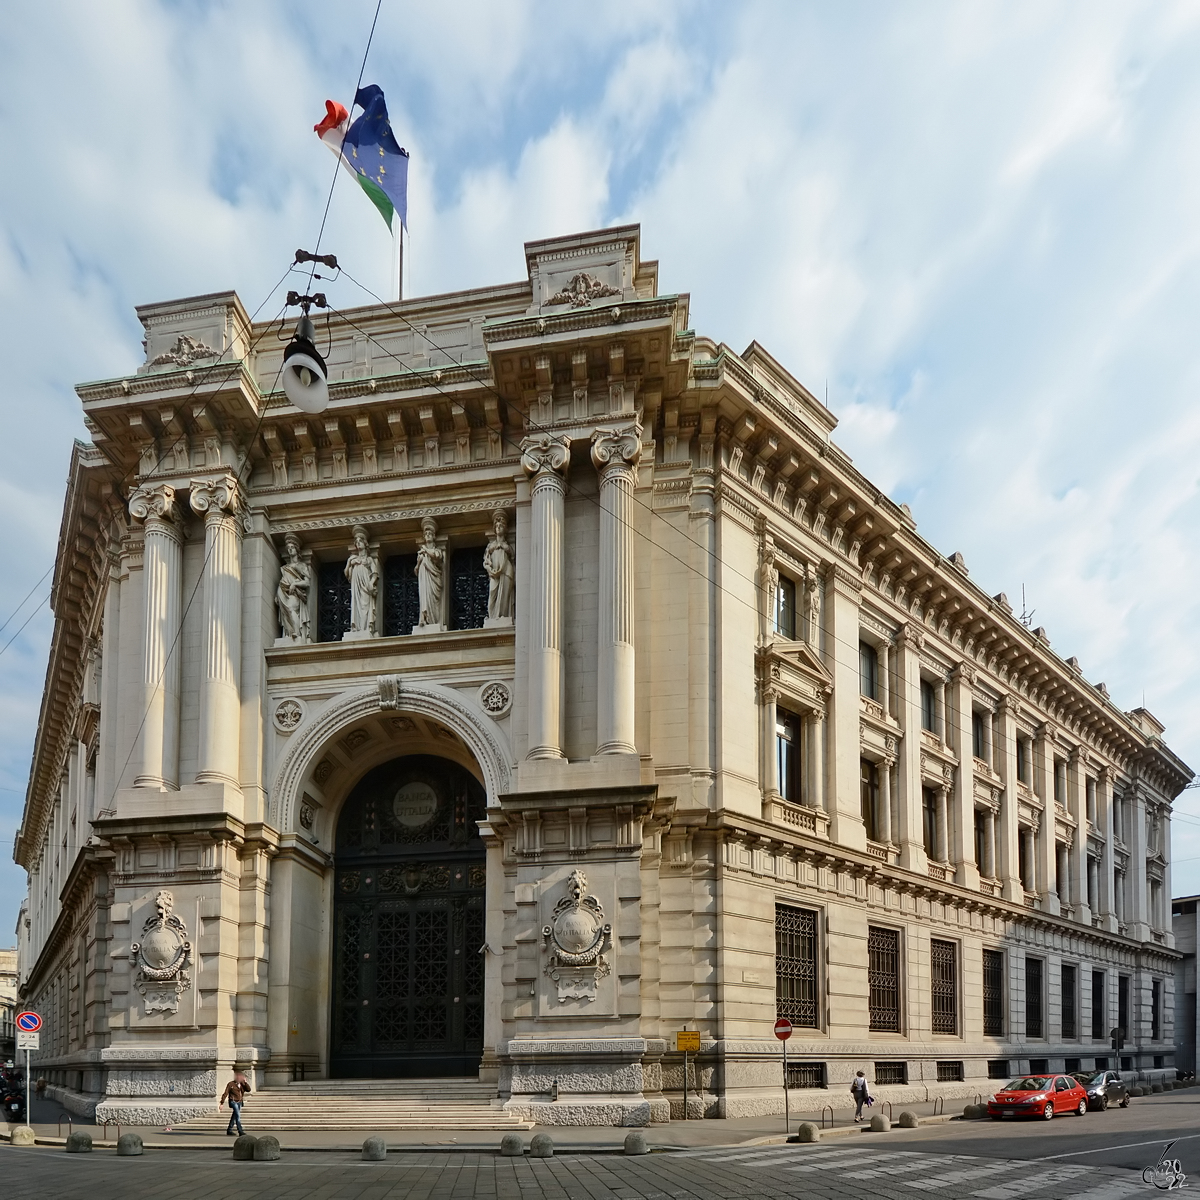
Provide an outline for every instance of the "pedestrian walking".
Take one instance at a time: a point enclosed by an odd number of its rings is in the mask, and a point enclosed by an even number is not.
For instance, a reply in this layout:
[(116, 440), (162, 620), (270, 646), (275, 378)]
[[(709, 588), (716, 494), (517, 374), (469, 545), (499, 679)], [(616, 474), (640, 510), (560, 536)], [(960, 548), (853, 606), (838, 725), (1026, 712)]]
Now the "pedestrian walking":
[(235, 1069), (233, 1078), (227, 1085), (219, 1103), (219, 1107), (228, 1102), (230, 1110), (230, 1121), (226, 1132), (228, 1136), (234, 1135), (236, 1126), (236, 1133), (240, 1135), (244, 1134), (240, 1113), (245, 1100), (245, 1096), (251, 1092), (251, 1086), (246, 1076), (242, 1071)]
[(850, 1088), (851, 1093), (854, 1098), (856, 1107), (854, 1120), (857, 1124), (862, 1118), (862, 1112), (864, 1105), (870, 1106), (874, 1102), (870, 1094), (864, 1071), (859, 1070), (851, 1083)]

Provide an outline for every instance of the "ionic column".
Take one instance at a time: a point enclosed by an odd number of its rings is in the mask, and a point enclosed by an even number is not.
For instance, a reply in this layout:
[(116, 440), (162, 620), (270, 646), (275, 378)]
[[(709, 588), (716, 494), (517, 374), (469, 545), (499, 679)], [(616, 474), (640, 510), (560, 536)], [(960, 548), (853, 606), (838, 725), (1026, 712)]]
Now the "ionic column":
[(237, 786), (239, 781), (241, 612), (240, 521), (241, 500), (236, 479), (231, 475), (215, 480), (191, 481), (190, 501), (193, 511), (205, 517), (205, 562), (203, 588), (204, 667), (200, 682), (198, 782), (226, 782)]
[(529, 708), (528, 759), (561, 758), (563, 540), (565, 473), (570, 458), (570, 438), (543, 434), (522, 441), (522, 467), (531, 479), (531, 543), (529, 551)]
[(949, 839), (948, 834), (949, 788), (946, 784), (938, 787), (936, 811), (935, 848), (937, 861), (944, 863), (948, 861), (948, 851)]
[(1088, 903), (1086, 890), (1088, 834), (1087, 821), (1085, 764), (1078, 748), (1074, 748), (1069, 756), (1067, 770), (1067, 806), (1076, 823), (1074, 836), (1068, 852), (1069, 868), (1069, 897), (1073, 919), (1090, 925), (1092, 915)]
[(180, 705), (180, 666), (179, 639), (181, 615), (181, 532), (176, 520), (175, 490), (166, 484), (140, 487), (129, 500), (129, 511), (134, 518), (144, 522), (142, 675), (144, 720), (142, 724), (140, 767), (134, 779), (134, 787), (178, 788)]
[(636, 469), (641, 451), (641, 426), (634, 424), (614, 430), (598, 430), (592, 434), (591, 458), (599, 476), (600, 511), (597, 715), (597, 753), (636, 753), (635, 737), (634, 556), (632, 513)]
[(996, 878), (996, 823), (999, 815), (990, 809), (986, 814), (984, 828), (984, 858), (983, 871), (987, 878), (992, 879)]
[(826, 729), (825, 712), (818, 710), (813, 712), (807, 723), (810, 731), (810, 746), (811, 750), (809, 776), (810, 784), (807, 798), (808, 806), (828, 812), (829, 806), (827, 801), (825, 741)]
[(892, 835), (892, 803), (891, 780), (892, 770), (895, 760), (891, 757), (885, 757), (880, 764), (880, 780), (878, 826), (877, 832), (881, 835), (879, 841), (885, 844), (891, 844), (893, 840)]

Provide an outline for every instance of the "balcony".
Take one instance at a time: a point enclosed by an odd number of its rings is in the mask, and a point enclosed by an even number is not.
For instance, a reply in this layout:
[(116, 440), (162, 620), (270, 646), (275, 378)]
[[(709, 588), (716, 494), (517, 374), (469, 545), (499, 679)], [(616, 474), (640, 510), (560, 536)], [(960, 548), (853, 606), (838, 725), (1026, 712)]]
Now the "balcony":
[(950, 878), (951, 870), (950, 866), (932, 862), (927, 863), (927, 871), (930, 878), (939, 881), (945, 882)]

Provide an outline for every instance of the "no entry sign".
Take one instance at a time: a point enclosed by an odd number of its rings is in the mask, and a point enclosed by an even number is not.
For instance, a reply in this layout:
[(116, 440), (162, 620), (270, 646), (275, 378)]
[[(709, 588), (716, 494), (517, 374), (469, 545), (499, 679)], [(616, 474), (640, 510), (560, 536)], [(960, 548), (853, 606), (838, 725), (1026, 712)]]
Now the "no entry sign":
[(16, 1024), (19, 1031), (26, 1032), (36, 1032), (40, 1030), (42, 1026), (42, 1021), (39, 1015), (35, 1012), (26, 1010), (19, 1013), (16, 1018)]
[(774, 1028), (775, 1036), (780, 1040), (786, 1042), (790, 1037), (792, 1033), (792, 1025), (789, 1019), (780, 1017), (775, 1023)]

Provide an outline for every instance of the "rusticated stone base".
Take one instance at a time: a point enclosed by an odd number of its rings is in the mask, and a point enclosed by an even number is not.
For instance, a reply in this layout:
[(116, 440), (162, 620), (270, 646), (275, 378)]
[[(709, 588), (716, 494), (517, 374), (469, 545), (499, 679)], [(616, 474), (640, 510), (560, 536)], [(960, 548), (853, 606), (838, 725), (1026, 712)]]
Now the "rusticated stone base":
[(107, 1100), (96, 1106), (95, 1115), (97, 1123), (111, 1122), (134, 1126), (155, 1126), (179, 1123), (217, 1111), (216, 1098), (207, 1102), (172, 1102), (165, 1098), (158, 1102), (151, 1098), (138, 1100)]
[(585, 1098), (572, 1097), (566, 1100), (547, 1102), (513, 1098), (504, 1105), (505, 1110), (517, 1114), (523, 1119), (545, 1126), (591, 1126), (642, 1127), (651, 1123), (651, 1103), (644, 1100)]

